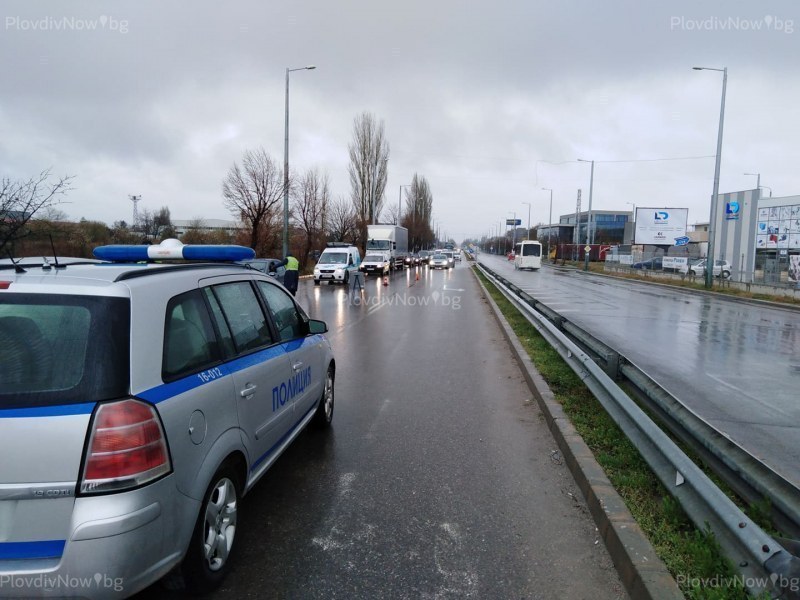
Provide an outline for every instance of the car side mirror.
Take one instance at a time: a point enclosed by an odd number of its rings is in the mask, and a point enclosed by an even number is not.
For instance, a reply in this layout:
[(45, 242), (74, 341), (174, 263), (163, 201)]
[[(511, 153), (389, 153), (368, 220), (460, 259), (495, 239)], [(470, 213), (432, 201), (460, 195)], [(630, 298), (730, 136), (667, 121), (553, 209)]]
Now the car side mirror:
[(308, 324), (308, 331), (310, 335), (323, 334), (328, 332), (327, 325), (325, 321), (313, 319), (309, 319)]

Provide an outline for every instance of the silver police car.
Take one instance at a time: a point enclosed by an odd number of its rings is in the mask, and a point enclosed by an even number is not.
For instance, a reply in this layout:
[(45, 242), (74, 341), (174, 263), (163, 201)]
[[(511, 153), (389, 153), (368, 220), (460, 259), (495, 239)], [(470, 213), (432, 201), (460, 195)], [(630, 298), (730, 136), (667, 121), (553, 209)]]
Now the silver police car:
[[(190, 592), (204, 593), (219, 585), (227, 572), (240, 523), (239, 502), (307, 424), (329, 427), (333, 415), (335, 363), (324, 322), (310, 319), (287, 291), (267, 275), (231, 262), (252, 257), (248, 248), (184, 246), (173, 241), (157, 246), (107, 246), (94, 252), (104, 263), (0, 267), (0, 479), (0, 597), (127, 597), (165, 576)], [(169, 258), (230, 262), (169, 264)]]

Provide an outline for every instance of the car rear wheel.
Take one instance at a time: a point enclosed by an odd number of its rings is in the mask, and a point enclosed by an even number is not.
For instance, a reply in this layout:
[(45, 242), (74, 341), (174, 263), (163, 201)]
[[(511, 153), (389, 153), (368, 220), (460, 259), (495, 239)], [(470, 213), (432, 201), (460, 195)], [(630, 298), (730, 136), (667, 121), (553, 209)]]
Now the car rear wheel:
[(228, 573), (238, 525), (238, 512), (240, 496), (240, 487), (236, 473), (231, 466), (223, 464), (213, 477), (205, 495), (189, 547), (180, 569), (180, 587), (193, 594), (202, 595), (214, 590), (220, 585)]
[(335, 372), (333, 366), (329, 366), (325, 380), (323, 392), (314, 417), (314, 424), (319, 428), (323, 429), (331, 426), (334, 408), (334, 392)]

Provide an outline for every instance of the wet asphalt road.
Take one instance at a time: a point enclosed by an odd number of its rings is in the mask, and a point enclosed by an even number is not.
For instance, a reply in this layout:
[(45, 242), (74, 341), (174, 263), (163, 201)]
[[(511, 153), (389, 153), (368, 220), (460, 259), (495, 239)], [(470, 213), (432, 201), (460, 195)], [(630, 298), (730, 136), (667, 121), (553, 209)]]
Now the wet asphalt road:
[(800, 487), (800, 311), (730, 300), (723, 297), (603, 277), (546, 267), (537, 272), (514, 270), (513, 264), (501, 257), (482, 255), (480, 260), (526, 291), (627, 357), (693, 410)]
[[(466, 265), (459, 265), (451, 272), (420, 270), (421, 280), (415, 281), (415, 270), (394, 274), (388, 287), (370, 279), (360, 304), (351, 303), (344, 287), (301, 282), (298, 299), (312, 317), (327, 319), (338, 366), (334, 422), (331, 432), (307, 431), (300, 436), (241, 504), (238, 553), (231, 576), (212, 598), (490, 598), (617, 598), (626, 596), (571, 475), (554, 451), (556, 446)], [(136, 598), (174, 597), (155, 587)]]

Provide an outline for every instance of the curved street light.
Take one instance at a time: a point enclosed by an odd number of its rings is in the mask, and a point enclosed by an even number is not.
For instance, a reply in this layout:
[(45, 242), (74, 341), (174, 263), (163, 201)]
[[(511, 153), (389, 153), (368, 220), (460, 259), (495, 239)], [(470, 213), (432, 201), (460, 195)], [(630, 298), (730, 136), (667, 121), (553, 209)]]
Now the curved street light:
[(550, 248), (552, 229), (552, 207), (553, 193), (553, 189), (549, 188), (542, 187), (541, 189), (545, 191), (550, 191), (550, 195), (548, 231), (548, 243), (547, 247), (548, 261), (550, 258)]
[(297, 68), (286, 68), (285, 99), (285, 123), (284, 158), (284, 203), (283, 226), (283, 238), (282, 242), (283, 258), (288, 255), (288, 237), (289, 215), (289, 73), (294, 71), (307, 70), (313, 70), (316, 68), (313, 64), (308, 66)]
[(716, 229), (716, 217), (719, 187), (720, 168), (724, 118), (725, 102), (727, 78), (727, 67), (719, 68), (693, 67), (693, 70), (708, 70), (722, 72), (723, 76), (721, 104), (718, 133), (713, 189), (710, 207), (710, 214), (708, 236), (708, 247), (705, 278), (705, 287), (711, 290), (713, 283), (713, 272), (715, 263), (714, 248)]

